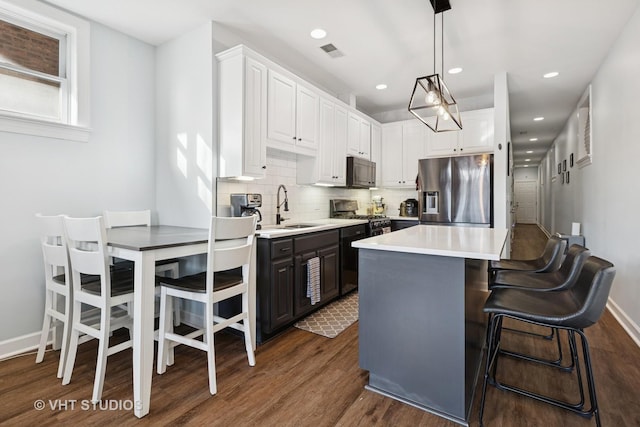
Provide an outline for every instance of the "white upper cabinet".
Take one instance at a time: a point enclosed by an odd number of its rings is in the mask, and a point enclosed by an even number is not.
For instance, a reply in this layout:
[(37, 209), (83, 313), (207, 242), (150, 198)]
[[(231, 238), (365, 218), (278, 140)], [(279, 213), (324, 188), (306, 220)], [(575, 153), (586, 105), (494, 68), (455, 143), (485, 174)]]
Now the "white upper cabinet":
[(370, 161), (371, 141), (371, 123), (354, 112), (349, 112), (348, 121), (348, 135), (347, 154), (351, 156), (364, 158)]
[(494, 151), (494, 108), (476, 110), (461, 113), (461, 119), (463, 123), (463, 129), (460, 134), (459, 139), (460, 154), (491, 153)]
[(269, 70), (268, 75), (267, 137), (269, 146), (289, 151), (304, 153), (316, 151), (318, 146), (318, 113), (319, 97), (315, 92), (290, 78), (273, 70)]
[(460, 131), (441, 132), (437, 133), (433, 132), (429, 129), (427, 129), (427, 155), (431, 157), (436, 156), (450, 156), (458, 154), (458, 138)]
[(380, 126), (372, 123), (371, 126), (371, 161), (376, 162), (376, 175), (375, 180), (376, 186), (382, 186), (382, 143), (382, 130)]
[(265, 177), (266, 170), (266, 132), (267, 86), (267, 68), (260, 62), (250, 56), (250, 52), (241, 46), (217, 55), (219, 83), (219, 159), (218, 176), (223, 177), (234, 177), (247, 176), (257, 178)]
[(297, 179), (297, 184), (314, 184), (338, 186), (344, 186), (346, 182), (346, 152), (348, 120), (348, 114), (346, 109), (327, 99), (321, 98), (319, 105), (319, 139), (317, 156), (298, 156)]
[(386, 124), (382, 126), (382, 186), (386, 187), (407, 188), (415, 188), (415, 182), (418, 171), (418, 160), (425, 157), (426, 141), (426, 126), (420, 122), (413, 120)]
[(484, 153), (492, 153), (494, 150), (494, 108), (485, 109), (461, 112), (461, 117), (463, 128), (461, 131), (455, 131), (435, 133), (430, 131), (428, 133), (428, 140), (427, 157), (437, 157)]

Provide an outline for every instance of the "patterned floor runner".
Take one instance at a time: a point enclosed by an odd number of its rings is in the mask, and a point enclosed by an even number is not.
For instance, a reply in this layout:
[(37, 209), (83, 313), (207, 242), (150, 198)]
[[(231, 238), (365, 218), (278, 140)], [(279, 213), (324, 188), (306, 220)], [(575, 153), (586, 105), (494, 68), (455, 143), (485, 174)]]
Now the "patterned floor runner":
[(358, 320), (358, 296), (357, 292), (353, 292), (345, 297), (333, 302), (294, 324), (295, 327), (330, 338), (334, 338), (352, 324)]

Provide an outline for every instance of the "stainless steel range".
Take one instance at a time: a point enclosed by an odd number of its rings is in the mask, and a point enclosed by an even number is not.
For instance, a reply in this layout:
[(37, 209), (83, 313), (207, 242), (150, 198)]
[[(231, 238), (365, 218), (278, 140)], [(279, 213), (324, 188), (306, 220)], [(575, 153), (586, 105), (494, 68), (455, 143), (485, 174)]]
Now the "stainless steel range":
[(360, 215), (356, 213), (358, 209), (358, 204), (357, 200), (341, 199), (332, 199), (330, 202), (330, 218), (349, 219), (364, 219), (368, 220), (366, 227), (366, 233), (367, 237), (383, 234), (391, 231), (391, 220), (384, 215)]

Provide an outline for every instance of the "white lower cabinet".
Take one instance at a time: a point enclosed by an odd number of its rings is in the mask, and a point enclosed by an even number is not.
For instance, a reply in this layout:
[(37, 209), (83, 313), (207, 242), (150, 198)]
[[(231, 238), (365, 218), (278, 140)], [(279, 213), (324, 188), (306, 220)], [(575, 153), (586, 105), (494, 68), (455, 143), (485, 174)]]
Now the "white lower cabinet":
[(426, 133), (427, 127), (419, 121), (411, 120), (412, 121), (399, 122), (382, 125), (382, 186), (386, 187), (405, 188), (415, 188), (415, 183), (418, 171), (418, 160), (425, 157), (426, 147)]

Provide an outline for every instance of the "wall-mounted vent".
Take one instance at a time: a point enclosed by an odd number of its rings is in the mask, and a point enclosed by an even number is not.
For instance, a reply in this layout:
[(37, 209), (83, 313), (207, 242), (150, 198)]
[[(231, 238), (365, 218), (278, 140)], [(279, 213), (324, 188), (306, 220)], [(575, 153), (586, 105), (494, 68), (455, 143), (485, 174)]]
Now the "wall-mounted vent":
[(334, 45), (330, 43), (319, 47), (332, 58), (336, 58), (344, 56), (344, 54)]

